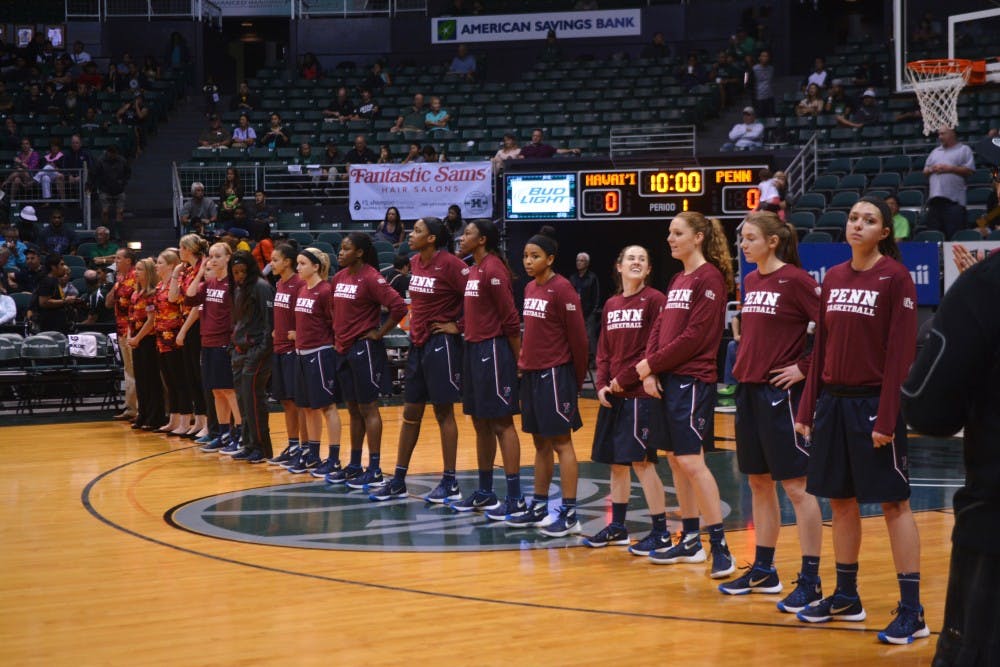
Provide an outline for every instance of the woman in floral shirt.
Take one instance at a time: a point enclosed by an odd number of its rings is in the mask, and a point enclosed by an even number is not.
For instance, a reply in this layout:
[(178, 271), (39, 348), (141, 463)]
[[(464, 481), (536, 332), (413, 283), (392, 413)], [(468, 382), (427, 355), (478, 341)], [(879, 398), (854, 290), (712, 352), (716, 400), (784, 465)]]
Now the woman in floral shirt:
[(156, 272), (159, 279), (154, 298), (156, 343), (159, 356), (160, 371), (167, 390), (169, 403), (169, 422), (157, 431), (177, 435), (185, 435), (191, 427), (192, 409), (191, 387), (186, 383), (182, 350), (177, 344), (176, 337), (184, 323), (186, 318), (181, 309), (183, 299), (180, 295), (170, 298), (169, 282), (174, 269), (180, 262), (178, 254), (171, 250), (166, 250), (159, 255), (156, 261)]

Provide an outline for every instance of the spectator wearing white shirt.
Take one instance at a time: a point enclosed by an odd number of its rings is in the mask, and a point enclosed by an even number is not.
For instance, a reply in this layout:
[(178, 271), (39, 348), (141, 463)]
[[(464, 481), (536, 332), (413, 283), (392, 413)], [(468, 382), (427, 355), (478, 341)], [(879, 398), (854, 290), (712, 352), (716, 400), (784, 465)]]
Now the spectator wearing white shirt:
[(831, 80), (828, 72), (825, 67), (825, 60), (821, 57), (817, 57), (814, 62), (814, 69), (806, 78), (802, 85), (802, 91), (807, 90), (810, 84), (815, 84), (822, 90), (828, 87)]
[(492, 159), (494, 171), (496, 172), (502, 170), (505, 161), (519, 158), (521, 151), (514, 135), (510, 133), (506, 133), (503, 138), (503, 145), (496, 153)]
[(13, 323), (17, 311), (16, 304), (12, 298), (0, 290), (0, 325), (5, 325)]
[(84, 63), (91, 62), (92, 58), (90, 54), (84, 50), (84, 44), (79, 40), (73, 43), (73, 50), (69, 57), (74, 63), (74, 64), (82, 66)]
[(720, 150), (726, 151), (759, 149), (763, 147), (764, 126), (756, 120), (755, 113), (753, 107), (748, 106), (743, 109), (743, 121), (734, 125), (729, 134), (730, 141), (724, 144)]

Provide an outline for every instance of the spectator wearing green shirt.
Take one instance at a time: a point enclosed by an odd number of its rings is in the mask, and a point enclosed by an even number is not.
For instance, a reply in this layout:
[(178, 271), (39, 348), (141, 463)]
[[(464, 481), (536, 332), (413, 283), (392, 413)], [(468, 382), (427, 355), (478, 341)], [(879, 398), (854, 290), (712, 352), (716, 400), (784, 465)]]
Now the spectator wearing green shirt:
[(96, 244), (92, 247), (88, 248), (86, 259), (89, 263), (95, 266), (107, 266), (114, 263), (116, 254), (119, 249), (119, 245), (110, 239), (110, 232), (107, 227), (101, 226), (95, 230)]
[(891, 195), (884, 199), (892, 214), (892, 218), (895, 240), (904, 240), (909, 238), (911, 233), (910, 223), (908, 219), (899, 212), (899, 202), (895, 196)]

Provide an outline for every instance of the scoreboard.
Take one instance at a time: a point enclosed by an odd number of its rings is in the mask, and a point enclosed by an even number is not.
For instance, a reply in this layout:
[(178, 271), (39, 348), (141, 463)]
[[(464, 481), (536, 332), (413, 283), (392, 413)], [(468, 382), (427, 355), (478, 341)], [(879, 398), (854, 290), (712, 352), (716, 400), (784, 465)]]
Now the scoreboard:
[[(544, 175), (549, 179), (570, 179), (576, 187), (559, 190), (560, 198), (553, 197), (555, 189), (539, 187), (539, 174), (507, 174), (505, 178), (507, 219), (533, 219), (622, 220), (642, 220), (672, 216), (690, 210), (721, 218), (742, 218), (759, 205), (758, 171), (768, 165), (762, 164), (727, 165), (681, 168), (633, 168), (592, 170)], [(566, 199), (574, 199), (572, 208), (568, 206)], [(522, 212), (531, 210), (528, 216)]]

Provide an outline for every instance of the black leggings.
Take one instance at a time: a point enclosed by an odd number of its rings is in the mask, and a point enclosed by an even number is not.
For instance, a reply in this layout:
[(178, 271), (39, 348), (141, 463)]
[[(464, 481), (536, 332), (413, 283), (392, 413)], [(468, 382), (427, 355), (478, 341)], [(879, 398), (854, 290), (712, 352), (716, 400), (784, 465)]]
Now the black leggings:
[(160, 369), (168, 395), (169, 412), (173, 414), (192, 414), (192, 402), (191, 387), (187, 384), (186, 371), (183, 358), (183, 353), (181, 348), (167, 352), (160, 352), (159, 357)]
[(159, 357), (156, 347), (155, 335), (146, 335), (133, 351), (133, 360), (138, 402), (138, 410), (137, 423), (154, 427), (160, 427), (166, 423), (166, 417), (164, 413), (164, 397), (163, 386), (160, 374)]
[(273, 454), (269, 429), (269, 413), (266, 391), (271, 375), (271, 366), (272, 348), (267, 346), (252, 348), (243, 353), (233, 352), (231, 362), (234, 379), (234, 387), (243, 423), (243, 446), (252, 451), (258, 451), (269, 459)]
[(207, 414), (205, 393), (202, 382), (200, 365), (201, 347), (200, 322), (196, 321), (186, 334), (184, 344), (181, 348), (183, 363), (184, 378), (183, 382), (186, 386), (189, 393), (189, 399), (193, 404), (194, 414), (203, 415)]

